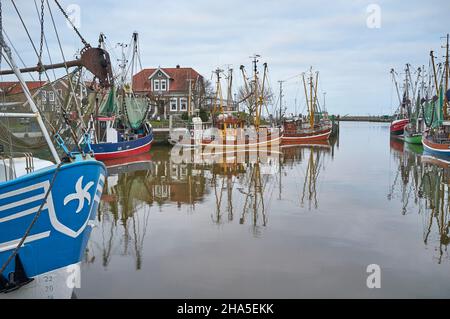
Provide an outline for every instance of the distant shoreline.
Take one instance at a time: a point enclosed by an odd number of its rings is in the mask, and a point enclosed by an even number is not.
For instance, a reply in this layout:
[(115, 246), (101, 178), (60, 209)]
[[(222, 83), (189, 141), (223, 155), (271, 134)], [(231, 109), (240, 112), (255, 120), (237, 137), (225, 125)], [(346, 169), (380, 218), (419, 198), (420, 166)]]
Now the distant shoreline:
[(335, 118), (339, 121), (350, 121), (369, 122), (381, 122), (388, 123), (392, 121), (392, 120), (393, 119), (380, 116), (344, 116), (346, 117)]

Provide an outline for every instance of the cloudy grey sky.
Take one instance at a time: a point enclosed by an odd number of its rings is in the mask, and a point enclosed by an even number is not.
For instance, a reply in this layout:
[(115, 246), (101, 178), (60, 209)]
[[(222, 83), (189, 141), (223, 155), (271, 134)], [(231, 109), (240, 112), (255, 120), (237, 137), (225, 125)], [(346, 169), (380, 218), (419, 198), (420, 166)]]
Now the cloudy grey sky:
[[(142, 61), (144, 67), (173, 67), (178, 64), (195, 69), (209, 80), (213, 69), (231, 64), (237, 71), (240, 64), (244, 64), (250, 73), (250, 56), (255, 53), (262, 55), (261, 62), (268, 62), (272, 90), (278, 92), (278, 80), (291, 79), (285, 83), (285, 100), (289, 112), (294, 112), (296, 99), (298, 112), (304, 112), (305, 100), (299, 77), (293, 77), (305, 71), (311, 66), (320, 71), (319, 93), (326, 91), (327, 110), (336, 114), (387, 114), (393, 112), (397, 105), (389, 72), (390, 68), (402, 69), (406, 62), (416, 65), (428, 64), (429, 50), (434, 49), (442, 55), (443, 36), (450, 31), (450, 0), (422, 1), (375, 1), (367, 0), (310, 1), (288, 0), (273, 1), (263, 0), (197, 0), (183, 1), (179, 0), (163, 1), (143, 0), (115, 1), (59, 0), (64, 7), (74, 3), (80, 7), (80, 31), (91, 45), (96, 45), (99, 33), (104, 32), (112, 48), (117, 42), (129, 42), (133, 31), (138, 31), (140, 35)], [(10, 2), (3, 1), (4, 28), (27, 64), (35, 66), (36, 58)], [(67, 27), (52, 1), (50, 0), (67, 57), (73, 57), (73, 53), (82, 46), (75, 34)], [(39, 38), (39, 27), (33, 0), (15, 0), (37, 43)], [(367, 12), (369, 4), (377, 4), (381, 10), (381, 28), (369, 28), (366, 21), (372, 14)], [(46, 11), (46, 27), (48, 40), (53, 60), (58, 60), (60, 55), (56, 45), (54, 32)], [(120, 53), (117, 49), (111, 56), (115, 57)], [(238, 76), (237, 85), (243, 84)]]

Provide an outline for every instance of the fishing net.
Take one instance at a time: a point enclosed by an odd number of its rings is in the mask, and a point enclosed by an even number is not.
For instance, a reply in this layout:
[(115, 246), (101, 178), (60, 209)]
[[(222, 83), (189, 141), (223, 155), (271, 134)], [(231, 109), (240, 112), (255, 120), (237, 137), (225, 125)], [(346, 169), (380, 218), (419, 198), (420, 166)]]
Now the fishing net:
[(140, 128), (142, 124), (146, 117), (147, 113), (149, 109), (149, 104), (146, 98), (140, 97), (136, 97), (132, 95), (126, 95), (124, 99), (124, 109), (126, 112), (129, 123), (132, 128), (136, 129)]
[(434, 128), (438, 127), (442, 124), (443, 114), (443, 100), (442, 89), (440, 93), (439, 99), (435, 98), (432, 99), (424, 102), (422, 105), (424, 118), (426, 126)]
[(115, 95), (115, 91), (113, 87), (105, 97), (104, 95), (103, 99), (100, 104), (99, 109), (99, 114), (102, 115), (107, 116), (111, 116), (117, 113), (117, 105), (118, 107), (117, 99)]

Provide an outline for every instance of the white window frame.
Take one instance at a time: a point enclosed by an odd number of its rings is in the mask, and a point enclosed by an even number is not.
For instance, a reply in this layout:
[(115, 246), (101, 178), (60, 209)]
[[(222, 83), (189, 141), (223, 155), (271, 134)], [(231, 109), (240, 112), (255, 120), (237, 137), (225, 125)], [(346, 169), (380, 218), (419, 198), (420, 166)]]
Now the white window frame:
[(158, 80), (153, 80), (153, 91), (160, 91), (160, 81)]
[(49, 91), (48, 94), (48, 98), (49, 102), (54, 102), (55, 100), (55, 95), (53, 91)]
[(167, 81), (165, 80), (160, 80), (160, 87), (161, 91), (167, 91)]
[(46, 102), (47, 100), (47, 92), (45, 91), (41, 91), (41, 97), (43, 102)]
[[(177, 111), (178, 109), (178, 99), (176, 98), (171, 98), (170, 101), (170, 111)], [(175, 106), (175, 108), (172, 107)]]
[[(188, 106), (188, 102), (187, 98), (180, 98), (180, 111), (187, 111)], [(184, 103), (185, 107), (183, 109), (183, 105)]]

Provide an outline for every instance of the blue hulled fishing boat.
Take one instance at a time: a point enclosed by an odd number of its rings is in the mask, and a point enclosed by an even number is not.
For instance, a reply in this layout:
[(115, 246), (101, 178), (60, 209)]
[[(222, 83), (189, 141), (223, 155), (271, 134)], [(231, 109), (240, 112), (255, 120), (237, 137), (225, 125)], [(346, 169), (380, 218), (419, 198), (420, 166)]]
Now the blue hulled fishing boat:
[[(22, 72), (44, 72), (49, 69), (61, 67), (62, 64), (42, 65), (40, 57), (38, 67), (19, 69), (3, 36), (5, 32), (0, 24), (0, 46), (2, 58), (10, 68), (5, 70), (0, 70), (1, 75), (14, 74), (23, 92), (31, 112), (27, 113), (8, 112), (0, 113), (0, 117), (36, 120), (53, 160), (44, 160), (33, 157), (29, 152), (16, 157), (14, 152), (1, 150), (0, 170), (0, 292), (11, 292), (29, 283), (38, 276), (72, 265), (79, 264), (89, 237), (91, 222), (95, 218), (106, 177), (106, 167), (89, 154), (82, 151), (89, 142), (88, 133), (80, 142), (78, 146), (79, 152), (69, 152), (59, 131), (54, 132), (54, 139), (66, 154), (61, 155), (56, 149), (39, 109), (33, 100), (32, 95), (22, 76)], [(86, 42), (79, 60), (65, 61), (64, 66), (86, 67), (98, 78), (102, 85), (107, 85), (111, 76), (108, 52), (98, 48), (91, 48)]]

